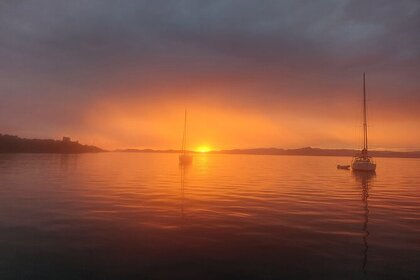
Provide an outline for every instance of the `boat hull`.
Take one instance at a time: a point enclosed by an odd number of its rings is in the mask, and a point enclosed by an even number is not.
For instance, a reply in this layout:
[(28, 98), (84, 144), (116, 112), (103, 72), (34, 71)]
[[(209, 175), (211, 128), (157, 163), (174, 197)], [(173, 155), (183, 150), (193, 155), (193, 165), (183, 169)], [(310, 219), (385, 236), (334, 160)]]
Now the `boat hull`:
[(179, 164), (185, 165), (190, 164), (192, 163), (193, 157), (192, 155), (184, 154), (180, 155), (179, 156)]
[(359, 171), (372, 172), (376, 170), (376, 164), (371, 162), (361, 161), (354, 161), (352, 164), (352, 169), (356, 171)]
[(350, 169), (350, 165), (337, 165), (337, 169), (341, 169), (348, 170)]

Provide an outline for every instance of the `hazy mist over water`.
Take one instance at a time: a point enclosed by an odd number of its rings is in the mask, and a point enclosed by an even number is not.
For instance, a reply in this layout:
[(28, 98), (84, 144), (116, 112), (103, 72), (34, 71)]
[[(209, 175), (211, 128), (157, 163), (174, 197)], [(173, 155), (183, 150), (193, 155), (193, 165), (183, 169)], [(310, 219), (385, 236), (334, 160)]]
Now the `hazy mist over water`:
[(192, 166), (180, 168), (176, 154), (102, 153), (77, 155), (29, 154), (0, 154), (0, 279), (281, 279), (418, 279), (420, 258), (420, 160), (377, 158), (378, 168), (375, 175), (359, 174), (335, 169), (338, 163), (348, 164), (351, 158), (329, 157), (228, 155), (196, 155)]

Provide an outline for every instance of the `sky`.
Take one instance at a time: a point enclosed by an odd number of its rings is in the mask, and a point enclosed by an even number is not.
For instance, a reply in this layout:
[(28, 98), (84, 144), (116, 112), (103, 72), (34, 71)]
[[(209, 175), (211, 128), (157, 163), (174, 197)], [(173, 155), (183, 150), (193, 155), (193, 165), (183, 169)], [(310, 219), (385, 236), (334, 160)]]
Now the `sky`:
[(376, 1), (325, 0), (320, 1), (208, 0), (145, 1), (133, 0), (118, 1), (104, 0), (40, 0), (36, 1), (2, 0), (0, 4), (0, 133), (32, 138), (60, 138), (67, 135), (86, 144), (96, 145), (107, 149), (130, 148), (179, 149), (182, 141), (184, 110), (188, 113), (188, 147), (193, 150), (202, 147), (218, 149), (268, 147), (295, 148), (308, 146), (326, 148), (359, 148), (361, 141), (362, 74), (366, 71), (368, 102), (369, 138), (370, 149), (420, 150), (420, 0)]

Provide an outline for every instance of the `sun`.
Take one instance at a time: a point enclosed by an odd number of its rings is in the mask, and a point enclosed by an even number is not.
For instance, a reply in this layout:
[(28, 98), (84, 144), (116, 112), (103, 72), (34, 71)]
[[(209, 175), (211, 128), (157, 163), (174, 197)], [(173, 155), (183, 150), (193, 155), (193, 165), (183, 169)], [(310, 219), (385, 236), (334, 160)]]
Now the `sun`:
[(210, 151), (211, 150), (209, 146), (200, 146), (195, 150), (198, 152), (202, 153), (206, 153)]

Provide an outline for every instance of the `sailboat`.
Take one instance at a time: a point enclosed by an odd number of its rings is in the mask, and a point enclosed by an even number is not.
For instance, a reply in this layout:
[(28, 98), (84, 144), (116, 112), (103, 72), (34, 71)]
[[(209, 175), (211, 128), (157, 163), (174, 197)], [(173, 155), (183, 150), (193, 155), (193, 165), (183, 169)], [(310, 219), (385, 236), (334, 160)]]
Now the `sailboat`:
[(193, 157), (190, 153), (189, 155), (186, 148), (187, 144), (187, 112), (185, 109), (184, 122), (184, 129), (183, 136), (181, 153), (179, 156), (179, 164), (185, 165), (193, 163), (192, 162)]
[(363, 141), (363, 149), (358, 154), (354, 156), (351, 165), (353, 170), (358, 171), (365, 171), (372, 172), (376, 170), (376, 164), (372, 158), (368, 154), (368, 135), (366, 109), (366, 92), (365, 77), (365, 73), (363, 73), (363, 136), (364, 134)]

